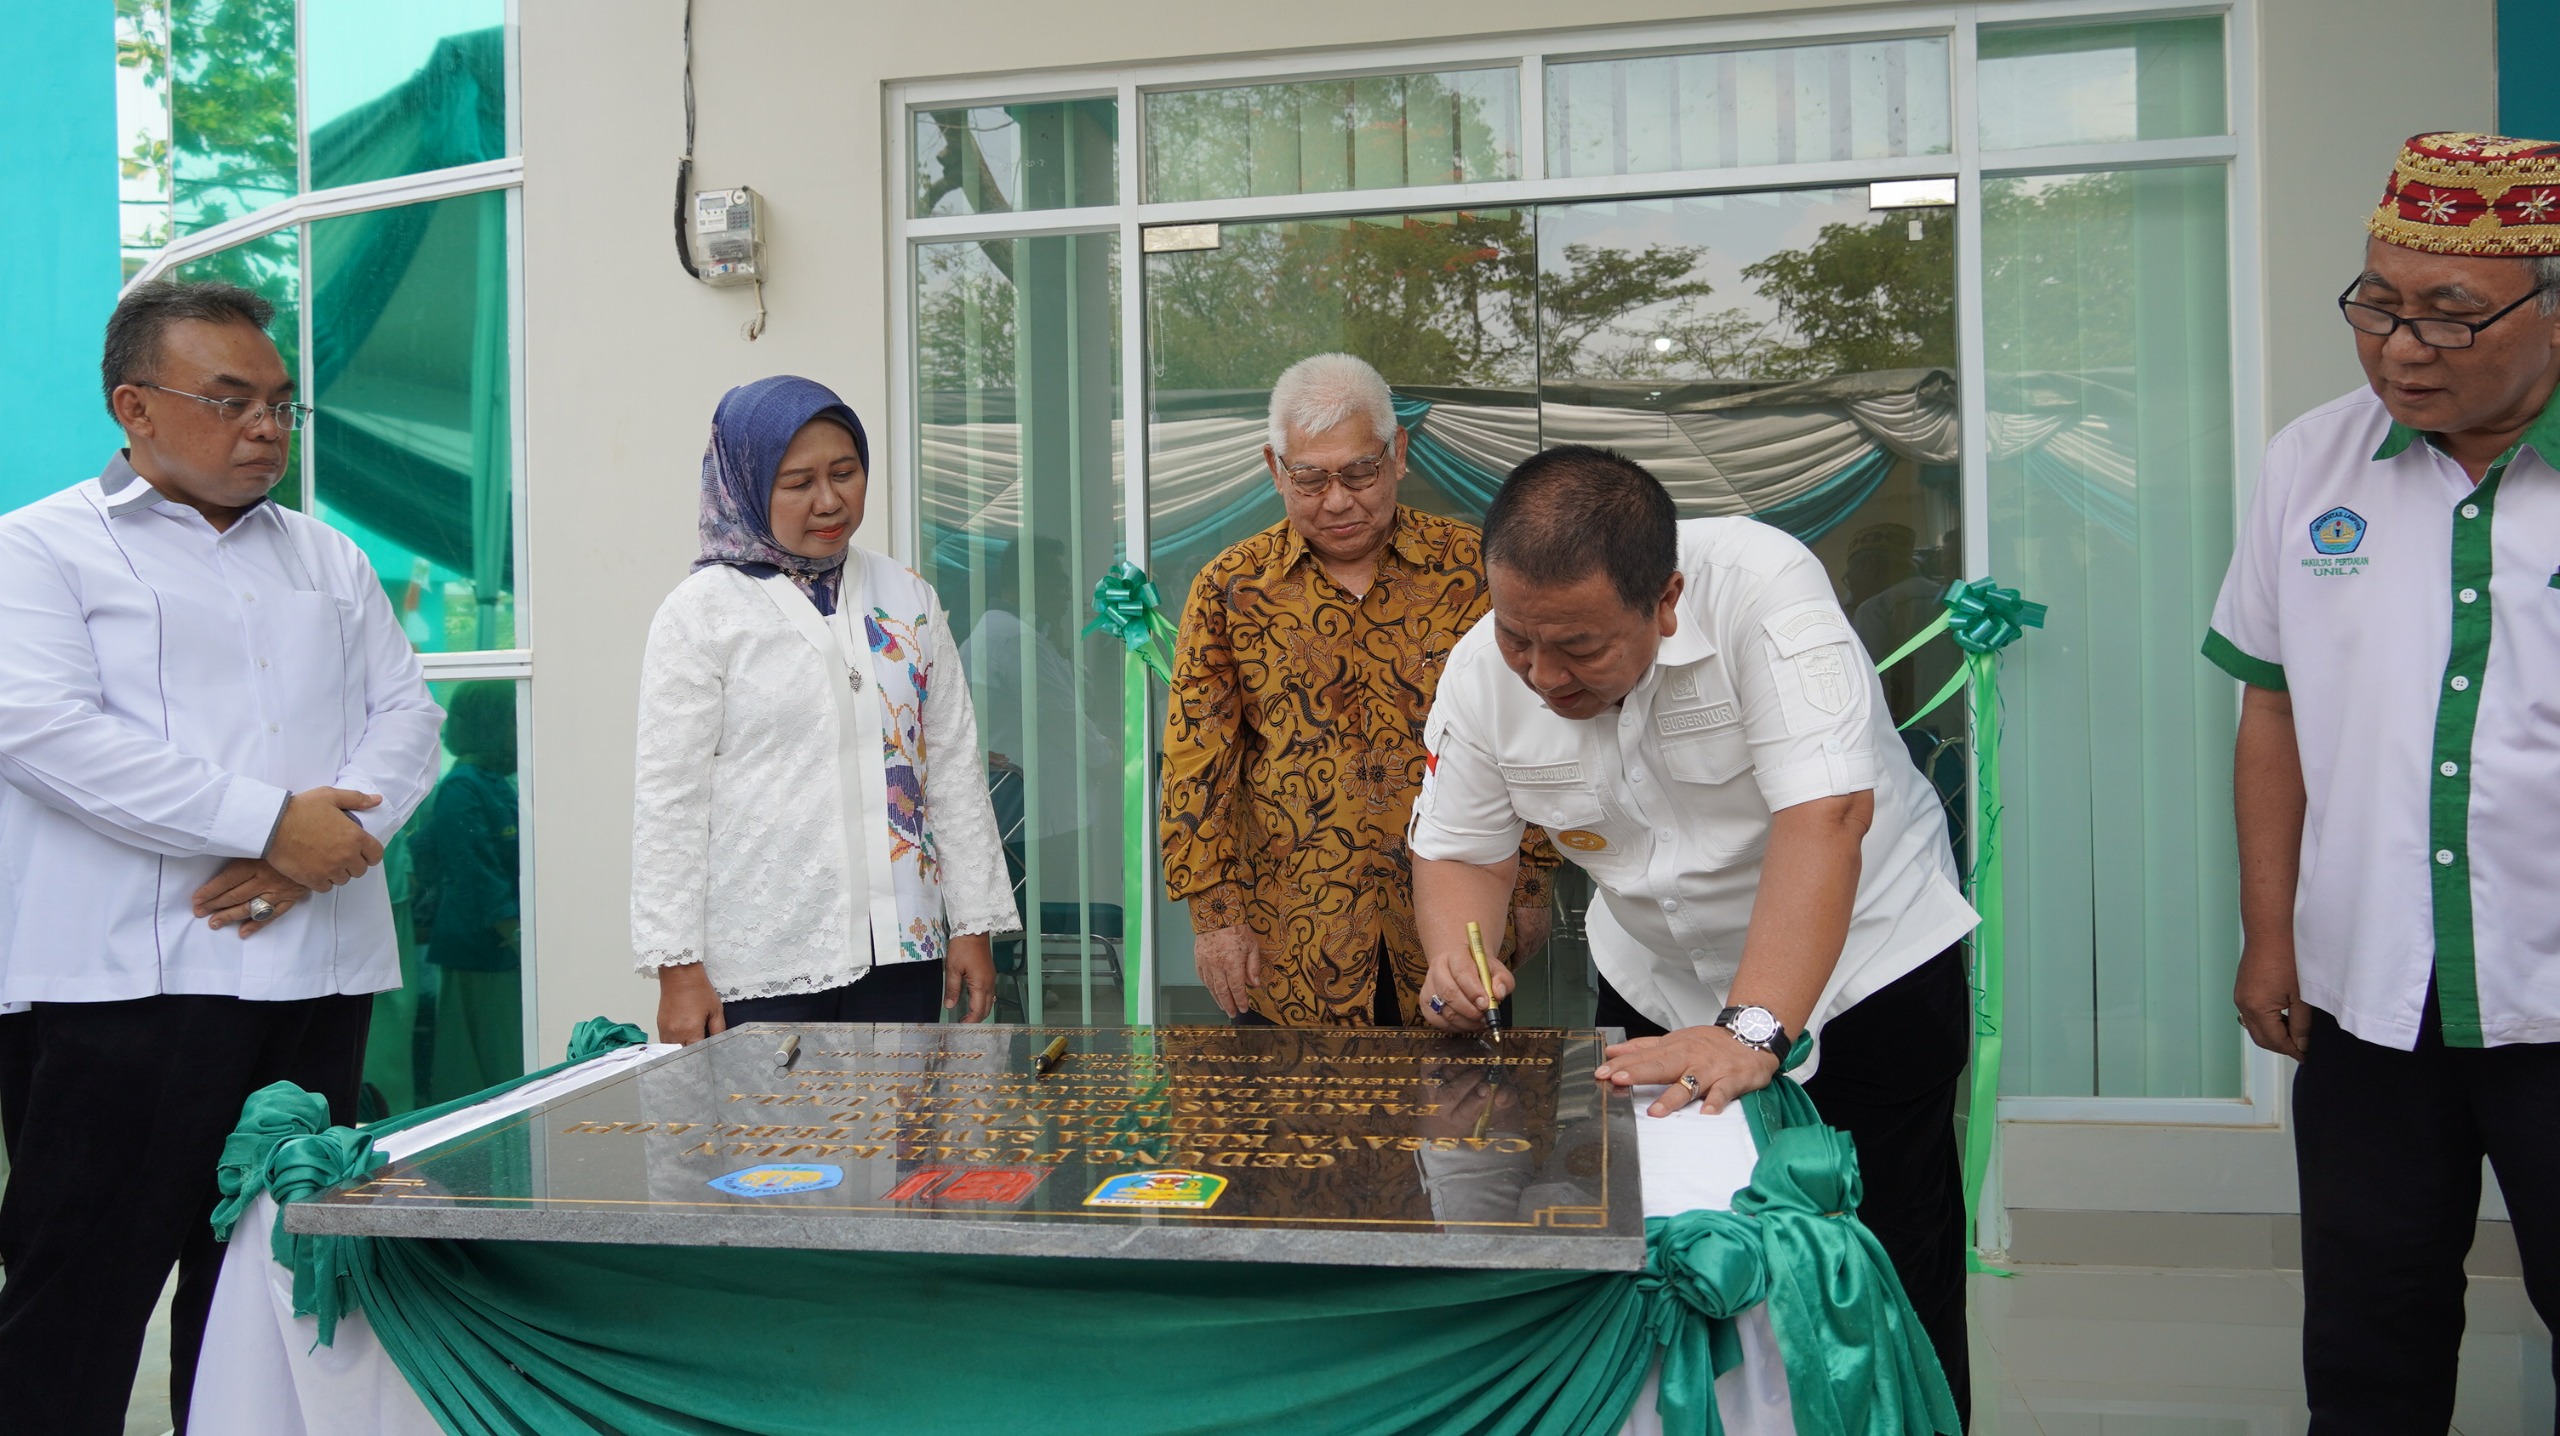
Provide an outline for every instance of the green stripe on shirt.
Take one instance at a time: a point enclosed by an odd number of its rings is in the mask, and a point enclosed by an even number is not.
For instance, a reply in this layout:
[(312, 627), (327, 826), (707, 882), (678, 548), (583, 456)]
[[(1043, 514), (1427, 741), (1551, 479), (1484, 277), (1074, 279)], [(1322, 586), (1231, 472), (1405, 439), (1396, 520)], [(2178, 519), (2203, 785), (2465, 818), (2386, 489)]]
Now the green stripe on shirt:
[(2203, 656), (2231, 676), (2251, 686), (2276, 691), (2287, 691), (2286, 675), (2282, 666), (2247, 654), (2218, 631), (2209, 628), (2201, 651)]

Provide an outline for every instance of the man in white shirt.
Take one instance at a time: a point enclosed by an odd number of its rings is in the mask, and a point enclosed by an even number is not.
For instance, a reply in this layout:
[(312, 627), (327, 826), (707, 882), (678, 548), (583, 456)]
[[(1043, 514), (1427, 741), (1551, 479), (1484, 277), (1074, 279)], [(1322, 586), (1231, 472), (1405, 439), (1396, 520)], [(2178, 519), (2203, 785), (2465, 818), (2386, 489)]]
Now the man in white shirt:
[[(1816, 1071), (1804, 1085), (1827, 1122), (1854, 1137), (1866, 1191), (1861, 1216), (1889, 1253), (1963, 1409), (1969, 1409), (1963, 1287), (1964, 1217), (1952, 1114), (1973, 1024), (1959, 942), (1977, 920), (1957, 888), (1941, 807), (1894, 734), (1880, 686), (1817, 559), (1784, 531), (1738, 517), (1679, 521), (1667, 492), (1641, 465), (1609, 451), (1565, 446), (1533, 457), (1510, 475), (1487, 515), (1484, 544), (1492, 609), (1453, 650), (1425, 731), (1431, 766), (1410, 826), (1418, 923), (1430, 965), (1422, 1003), (1436, 1027), (1477, 1029), (1487, 1002), (1467, 954), (1465, 924), (1498, 925), (1523, 824), (1545, 825), (1561, 855), (1587, 868), (1599, 889), (1586, 923), (1603, 984), (1596, 1023), (1626, 1028), (1598, 1075), (1619, 1085), (1669, 1083), (1650, 1109), (1660, 1116), (1698, 1099), (1712, 1110), (1772, 1081), (1796, 1032), (1817, 1033)], [(1494, 969), (1495, 999), (1511, 990), (1510, 973)]]
[(251, 1092), (282, 1079), (326, 1096), (336, 1122), (352, 1122), (371, 995), (400, 981), (380, 854), (436, 777), (439, 712), (369, 563), (344, 535), (268, 501), (305, 413), (265, 327), (273, 307), (230, 285), (151, 282), (126, 294), (108, 323), (102, 380), (128, 444), (99, 476), (0, 518), (0, 1010), (0, 1099), (11, 1165), (0, 1213), (0, 1403), (13, 1430), (120, 1433), (145, 1326), (174, 1264), (180, 1275), (171, 1315), (171, 1409), (181, 1430), (221, 1251), (208, 1226), (220, 1149)]
[(2369, 386), (2302, 416), (2272, 441), (2203, 650), (2244, 687), (2235, 771), (2244, 948), (2234, 993), (2241, 1023), (2261, 1047), (2298, 1059), (2293, 1111), (2302, 1217), (2305, 1377), (2313, 1434), (2443, 1431), (2450, 1422), (2484, 1155), (2498, 1173), (2530, 1293), (2545, 1322), (2560, 1327), (2560, 708), (2560, 403), (2560, 143), (2434, 133), (2409, 140), (2369, 227), (2363, 270), (2340, 297)]

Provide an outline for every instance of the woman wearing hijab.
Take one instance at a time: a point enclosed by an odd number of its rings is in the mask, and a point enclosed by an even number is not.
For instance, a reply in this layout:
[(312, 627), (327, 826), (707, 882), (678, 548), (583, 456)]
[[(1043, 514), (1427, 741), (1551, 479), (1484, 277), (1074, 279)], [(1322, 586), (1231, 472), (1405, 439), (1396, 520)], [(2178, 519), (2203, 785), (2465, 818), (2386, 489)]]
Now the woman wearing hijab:
[(783, 375), (731, 389), (718, 406), (702, 470), (699, 559), (655, 615), (640, 690), (631, 925), (639, 970), (660, 980), (659, 1038), (690, 1043), (742, 1022), (928, 1022), (966, 997), (968, 1022), (982, 1020), (994, 1000), (991, 936), (1020, 928), (982, 768), (974, 715), (946, 616), (928, 584), (887, 557), (850, 546), (867, 497), (867, 440), (858, 418), (826, 387)]

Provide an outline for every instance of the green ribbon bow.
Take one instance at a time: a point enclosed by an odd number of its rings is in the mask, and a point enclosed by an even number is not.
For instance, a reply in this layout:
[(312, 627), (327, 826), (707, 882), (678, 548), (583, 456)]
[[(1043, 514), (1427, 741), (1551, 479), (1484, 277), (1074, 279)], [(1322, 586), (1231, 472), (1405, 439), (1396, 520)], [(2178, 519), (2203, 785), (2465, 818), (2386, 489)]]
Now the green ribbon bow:
[(2000, 587), (1988, 576), (1951, 585), (1942, 597), (1955, 643), (1971, 654), (1993, 653), (2022, 637), (2025, 627), (2043, 627), (2048, 606), (2024, 600), (2017, 590)]
[(330, 1126), (326, 1099), (289, 1082), (276, 1082), (250, 1095), (235, 1130), (226, 1139), (216, 1173), (220, 1200), (210, 1219), (216, 1239), (225, 1243), (261, 1191), (272, 1194), (279, 1208), (269, 1241), (273, 1259), (293, 1272), (293, 1314), (317, 1317), (319, 1345), (330, 1345), (338, 1318), (360, 1308), (370, 1239), (289, 1233), (283, 1220), (284, 1207), (356, 1181), (388, 1162), (372, 1143), (376, 1136), (417, 1126), (547, 1077), (617, 1049), (647, 1042), (647, 1034), (639, 1026), (598, 1017), (579, 1023), (573, 1031), (565, 1061), (484, 1090), (358, 1128)]
[(274, 1194), (279, 1211), (269, 1239), (272, 1257), (293, 1272), (293, 1312), (316, 1316), (320, 1345), (331, 1343), (339, 1316), (357, 1306), (352, 1290), (361, 1239), (290, 1233), (284, 1225), (282, 1207), (363, 1176), (385, 1162), (366, 1131), (329, 1126), (326, 1100), (289, 1082), (275, 1082), (250, 1096), (235, 1131), (226, 1138), (216, 1178), (222, 1197), (211, 1220), (217, 1240), (228, 1242), (240, 1218), (262, 1190)]
[(1124, 559), (1116, 561), (1092, 589), (1096, 616), (1082, 631), (1086, 636), (1101, 631), (1117, 639), (1161, 680), (1171, 682), (1170, 664), (1162, 642), (1176, 633), (1176, 626), (1162, 614), (1160, 595), (1145, 571)]

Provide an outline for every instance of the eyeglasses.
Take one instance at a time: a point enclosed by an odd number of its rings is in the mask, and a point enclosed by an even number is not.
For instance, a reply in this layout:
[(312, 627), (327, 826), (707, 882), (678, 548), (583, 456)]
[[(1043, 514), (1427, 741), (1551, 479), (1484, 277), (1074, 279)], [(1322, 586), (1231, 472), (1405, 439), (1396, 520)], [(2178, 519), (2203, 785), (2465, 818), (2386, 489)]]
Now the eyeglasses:
[(2538, 285), (2509, 305), (2479, 322), (2437, 317), (2405, 317), (2374, 305), (2349, 299), (2365, 281), (2361, 277), (2338, 296), (2338, 306), (2349, 324), (2356, 330), (2388, 340), (2400, 327), (2408, 327), (2420, 344), (2436, 349), (2463, 349), (2474, 345), (2478, 333), (2548, 290), (2552, 286)]
[(135, 387), (157, 390), (197, 400), (222, 411), (227, 421), (235, 426), (244, 427), (255, 424), (260, 418), (272, 415), (279, 429), (290, 433), (306, 426), (314, 411), (310, 406), (290, 401), (268, 404), (240, 397), (216, 398), (145, 382), (136, 382)]
[(1394, 441), (1390, 440), (1375, 457), (1355, 461), (1337, 470), (1330, 470), (1312, 465), (1290, 465), (1283, 459), (1285, 477), (1292, 490), (1301, 497), (1318, 498), (1327, 493), (1334, 482), (1339, 482), (1346, 491), (1359, 492), (1371, 487), (1381, 475)]

